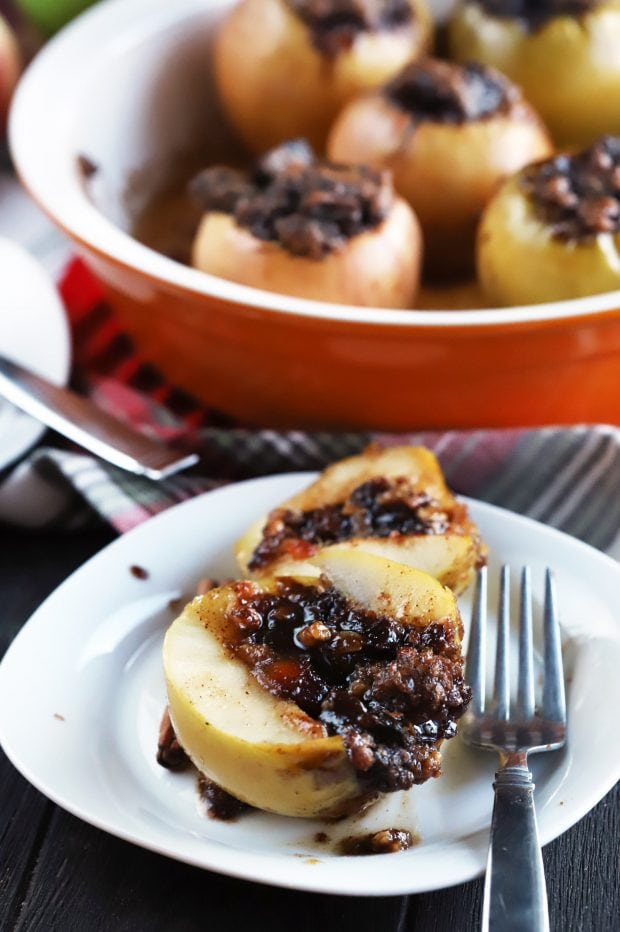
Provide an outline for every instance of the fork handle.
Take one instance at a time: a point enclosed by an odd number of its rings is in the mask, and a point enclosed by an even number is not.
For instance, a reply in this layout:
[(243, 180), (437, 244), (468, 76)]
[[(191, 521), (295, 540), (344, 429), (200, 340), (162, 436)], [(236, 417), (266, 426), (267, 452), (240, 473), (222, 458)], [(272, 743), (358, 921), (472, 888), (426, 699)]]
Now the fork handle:
[(494, 784), (495, 796), (484, 894), (482, 928), (483, 932), (549, 932), (549, 922), (545, 878), (541, 851), (538, 836), (533, 796), (534, 786), (529, 768), (524, 764), (506, 766), (497, 771)]

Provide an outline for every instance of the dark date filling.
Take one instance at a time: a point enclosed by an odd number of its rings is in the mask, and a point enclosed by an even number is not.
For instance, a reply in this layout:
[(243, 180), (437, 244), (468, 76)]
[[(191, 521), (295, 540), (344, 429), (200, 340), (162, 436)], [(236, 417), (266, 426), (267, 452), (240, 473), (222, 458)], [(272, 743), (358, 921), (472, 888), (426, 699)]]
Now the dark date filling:
[(412, 21), (413, 12), (408, 0), (287, 0), (288, 5), (292, 10), (309, 28), (313, 45), (324, 55), (332, 57), (350, 48), (360, 32), (371, 32), (394, 29), (407, 25)]
[(620, 231), (620, 137), (605, 137), (586, 150), (574, 156), (561, 155), (526, 168), (521, 177), (521, 187), (531, 198), (537, 217), (549, 226), (554, 237), (566, 241), (588, 240), (602, 233), (616, 233)]
[(550, 20), (560, 16), (568, 16), (579, 17), (591, 11), (600, 5), (603, 0), (476, 0), (477, 5), (481, 7), (491, 16), (504, 19), (518, 19), (531, 31), (541, 27)]
[(508, 112), (518, 97), (518, 92), (504, 76), (478, 63), (459, 65), (433, 59), (428, 60), (408, 65), (387, 86), (384, 92), (388, 100), (412, 116), (416, 122), (433, 122), (458, 124), (491, 117), (496, 114)]
[(323, 585), (305, 586), (289, 579), (281, 579), (274, 594), (259, 593), (247, 582), (237, 584), (237, 603), (228, 614), (240, 636), (228, 647), (247, 664), (261, 685), (277, 696), (291, 700), (326, 728), (328, 735), (340, 735), (365, 792), (402, 791), (440, 774), (439, 742), (456, 734), (456, 722), (467, 707), (471, 693), (463, 678), (463, 659), (451, 621), (416, 627), (357, 608), (335, 589)]
[(217, 211), (231, 214), (239, 226), (247, 230), (260, 240), (278, 243), (291, 254), (317, 260), (340, 248), (353, 237), (376, 228), (387, 216), (394, 200), (393, 188), (387, 174), (362, 166), (344, 166), (317, 159), (306, 142), (298, 140), (276, 148), (261, 159), (252, 171), (246, 172), (222, 166), (211, 167), (198, 174), (190, 184), (190, 192), (206, 211)]
[(426, 493), (413, 491), (406, 479), (389, 479), (379, 478), (364, 483), (356, 488), (346, 501), (306, 511), (296, 511), (281, 509), (272, 512), (264, 529), (262, 538), (255, 550), (249, 565), (250, 571), (263, 568), (278, 557), (287, 555), (297, 559), (311, 556), (316, 545), (337, 543), (354, 538), (407, 536), (417, 534), (444, 534), (454, 521), (455, 516), (439, 509), (434, 501)]

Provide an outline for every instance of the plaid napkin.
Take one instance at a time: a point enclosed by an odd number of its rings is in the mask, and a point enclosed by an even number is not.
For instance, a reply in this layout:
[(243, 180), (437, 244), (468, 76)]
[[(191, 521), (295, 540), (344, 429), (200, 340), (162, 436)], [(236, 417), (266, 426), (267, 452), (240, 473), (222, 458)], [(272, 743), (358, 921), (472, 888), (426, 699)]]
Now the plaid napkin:
[(140, 355), (107, 306), (100, 286), (80, 261), (71, 262), (61, 284), (74, 339), (74, 385), (111, 413), (131, 423), (136, 428), (167, 439), (187, 439), (203, 453), (200, 465), (189, 472), (160, 483), (138, 478), (66, 447), (38, 449), (27, 464), (41, 480), (64, 491), (63, 505), (54, 516), (53, 523), (67, 527), (82, 526), (85, 521), (104, 520), (122, 533), (174, 504), (226, 482), (278, 472), (320, 469), (336, 459), (359, 452), (372, 441), (383, 446), (404, 443), (424, 444), (436, 452), (450, 485), (458, 492), (498, 504), (561, 529), (604, 550), (610, 548), (620, 532), (620, 429), (609, 426), (582, 426), (564, 428), (415, 432), (400, 435), (369, 432), (320, 432), (253, 430), (234, 424), (224, 413), (206, 407), (175, 387)]

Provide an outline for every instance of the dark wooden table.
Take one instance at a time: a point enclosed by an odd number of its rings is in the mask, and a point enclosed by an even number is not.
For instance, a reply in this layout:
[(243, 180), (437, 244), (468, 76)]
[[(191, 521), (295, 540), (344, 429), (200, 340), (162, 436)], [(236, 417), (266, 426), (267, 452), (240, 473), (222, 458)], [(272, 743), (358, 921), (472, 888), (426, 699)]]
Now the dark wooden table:
[[(34, 790), (1, 755), (0, 884), (0, 930), (110, 931), (193, 930), (315, 931), (362, 932), (468, 932), (479, 927), (482, 883), (475, 882), (436, 893), (402, 898), (341, 898), (284, 891), (230, 879), (171, 861), (109, 836), (67, 814)], [(619, 841), (620, 835), (620, 791), (617, 786), (587, 817), (544, 850), (553, 932), (616, 932), (620, 927)], [(112, 538), (107, 530), (71, 536), (22, 534), (0, 527), (0, 647), (3, 651), (32, 612), (59, 582)]]

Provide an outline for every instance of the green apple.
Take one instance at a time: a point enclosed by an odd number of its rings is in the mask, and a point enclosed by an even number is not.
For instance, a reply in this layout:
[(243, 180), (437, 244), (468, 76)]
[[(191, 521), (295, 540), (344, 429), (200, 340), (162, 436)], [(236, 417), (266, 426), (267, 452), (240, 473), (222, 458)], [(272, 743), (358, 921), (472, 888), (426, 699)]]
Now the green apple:
[(89, 6), (93, 5), (96, 0), (16, 0), (17, 4), (37, 27), (47, 34), (52, 34)]

